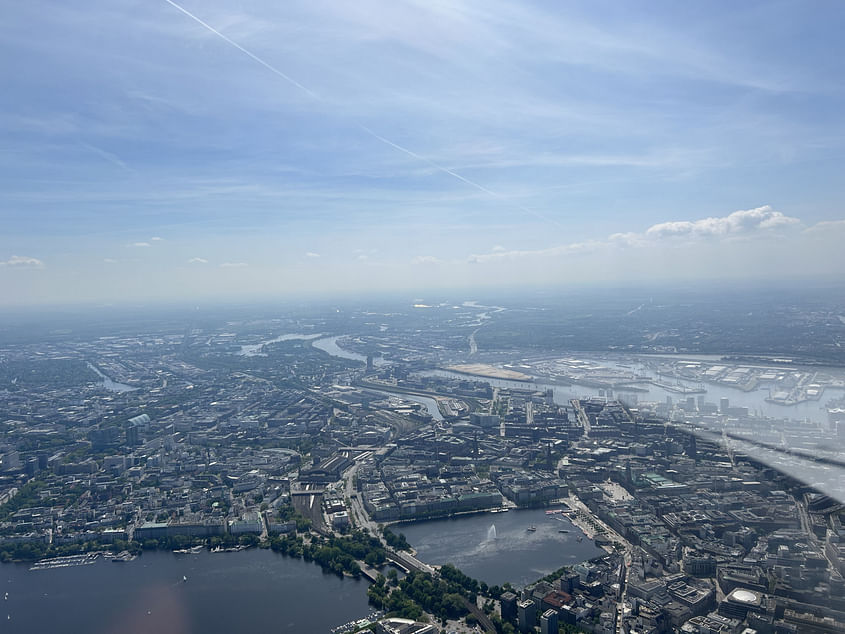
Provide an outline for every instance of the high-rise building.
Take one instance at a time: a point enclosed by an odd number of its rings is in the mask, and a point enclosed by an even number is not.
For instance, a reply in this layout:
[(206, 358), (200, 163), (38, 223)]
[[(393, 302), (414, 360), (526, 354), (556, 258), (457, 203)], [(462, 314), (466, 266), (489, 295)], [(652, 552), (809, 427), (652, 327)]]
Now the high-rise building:
[(512, 592), (505, 592), (500, 596), (501, 612), (501, 616), (504, 622), (514, 622), (517, 617), (517, 596)]
[(139, 430), (138, 426), (134, 424), (130, 424), (126, 429), (126, 444), (130, 446), (136, 446), (140, 444), (139, 439)]
[(548, 609), (541, 615), (540, 620), (541, 634), (558, 634), (558, 615), (556, 611), (552, 609)]
[(519, 630), (524, 633), (531, 631), (534, 627), (536, 622), (536, 605), (534, 601), (530, 599), (526, 599), (521, 601), (517, 602), (518, 626)]

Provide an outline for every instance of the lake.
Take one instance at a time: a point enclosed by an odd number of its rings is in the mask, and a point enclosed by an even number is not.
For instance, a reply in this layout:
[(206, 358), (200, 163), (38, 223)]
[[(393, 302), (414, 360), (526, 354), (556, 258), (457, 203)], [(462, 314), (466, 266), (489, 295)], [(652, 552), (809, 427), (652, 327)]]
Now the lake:
[(351, 620), (365, 617), (370, 611), (366, 595), (368, 582), (323, 573), (319, 566), (265, 550), (251, 549), (237, 553), (178, 555), (168, 552), (147, 552), (132, 562), (116, 563), (101, 558), (93, 565), (33, 571), (25, 564), (0, 564), (0, 580), (4, 597), (0, 619), (0, 631), (5, 633), (68, 632), (141, 634), (150, 632), (171, 633), (199, 632), (227, 634), (250, 631), (295, 632), (324, 632)]
[(431, 564), (452, 563), (469, 576), (492, 585), (500, 585), (507, 581), (518, 587), (524, 586), (566, 565), (571, 565), (607, 553), (600, 549), (566, 518), (547, 515), (544, 508), (527, 510), (514, 510), (504, 513), (487, 513), (461, 516), (453, 518), (403, 524), (393, 528), (394, 532), (402, 532), (416, 551), (418, 559)]

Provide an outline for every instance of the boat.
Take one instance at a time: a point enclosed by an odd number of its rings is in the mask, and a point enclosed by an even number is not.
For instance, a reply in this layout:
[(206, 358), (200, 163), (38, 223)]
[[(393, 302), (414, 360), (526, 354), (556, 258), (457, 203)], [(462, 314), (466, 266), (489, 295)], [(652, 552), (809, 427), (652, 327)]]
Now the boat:
[(578, 542), (580, 543), (583, 539), (582, 535), (581, 537), (580, 535), (577, 539), (577, 543)]
[(536, 531), (537, 529), (535, 525), (532, 525), (527, 528), (527, 531), (532, 532)]
[(557, 532), (562, 533), (568, 533), (569, 531), (565, 529), (561, 529)]
[(184, 574), (182, 579), (183, 583), (186, 583), (187, 582), (187, 578)]

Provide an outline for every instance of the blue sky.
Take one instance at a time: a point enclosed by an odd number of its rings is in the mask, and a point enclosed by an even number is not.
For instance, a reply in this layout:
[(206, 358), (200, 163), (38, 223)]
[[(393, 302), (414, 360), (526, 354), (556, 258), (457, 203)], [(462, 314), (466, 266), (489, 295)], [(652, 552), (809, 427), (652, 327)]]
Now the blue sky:
[(9, 304), (276, 295), (311, 290), (322, 292), (514, 285), (712, 279), (790, 279), (845, 272), (842, 164), (845, 145), (845, 5), (834, 2), (697, 3), (445, 1), (182, 1), (178, 5), (220, 33), (216, 34), (166, 0), (100, 0), (56, 2), (29, 1), (10, 5), (0, 16), (0, 303)]

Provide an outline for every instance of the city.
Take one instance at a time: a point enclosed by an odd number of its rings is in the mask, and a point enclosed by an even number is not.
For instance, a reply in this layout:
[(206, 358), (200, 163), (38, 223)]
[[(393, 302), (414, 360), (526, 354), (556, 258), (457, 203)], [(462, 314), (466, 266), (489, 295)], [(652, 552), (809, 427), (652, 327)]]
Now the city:
[[(587, 632), (838, 631), (845, 627), (845, 572), (841, 463), (845, 419), (835, 398), (812, 419), (791, 420), (763, 413), (770, 389), (758, 390), (760, 408), (733, 405), (726, 395), (711, 403), (707, 385), (744, 372), (755, 380), (836, 393), (844, 383), (836, 368), (807, 369), (645, 356), (609, 357), (605, 354), (536, 358), (469, 345), (465, 332), (478, 333), (490, 310), (474, 303), (450, 311), (448, 322), (412, 307), (379, 315), (350, 308), (342, 316), (293, 314), (268, 320), (199, 319), (178, 333), (176, 322), (137, 334), (55, 333), (48, 344), (6, 343), (1, 349), (4, 373), (0, 558), (30, 562), (33, 572), (110, 560), (125, 563), (159, 548), (188, 556), (261, 547), (315, 562), (329, 572), (370, 580), (369, 601), (383, 616), (498, 631), (555, 631), (564, 626)], [(415, 535), (440, 517), (464, 523), (459, 531), (483, 531), (473, 561), (458, 549), (437, 552)], [(533, 576), (515, 563), (491, 568), (492, 555), (510, 539), (544, 553), (546, 568)], [(420, 589), (425, 578), (439, 580), (449, 604)], [(740, 399), (756, 386), (726, 386)], [(409, 626), (382, 620), (382, 631)], [(439, 539), (453, 539), (447, 527)]]

